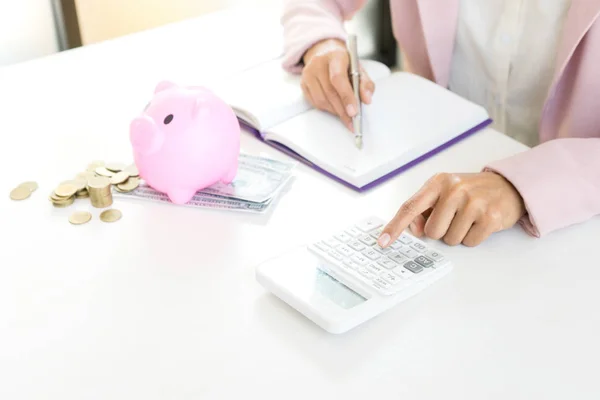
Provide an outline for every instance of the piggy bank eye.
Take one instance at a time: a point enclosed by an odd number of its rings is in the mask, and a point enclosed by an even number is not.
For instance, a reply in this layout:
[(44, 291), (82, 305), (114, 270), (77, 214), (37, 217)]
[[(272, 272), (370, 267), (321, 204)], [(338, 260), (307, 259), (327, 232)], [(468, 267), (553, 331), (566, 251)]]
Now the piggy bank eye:
[(165, 125), (169, 124), (173, 119), (174, 118), (172, 114), (169, 114), (166, 118), (165, 116), (164, 123)]

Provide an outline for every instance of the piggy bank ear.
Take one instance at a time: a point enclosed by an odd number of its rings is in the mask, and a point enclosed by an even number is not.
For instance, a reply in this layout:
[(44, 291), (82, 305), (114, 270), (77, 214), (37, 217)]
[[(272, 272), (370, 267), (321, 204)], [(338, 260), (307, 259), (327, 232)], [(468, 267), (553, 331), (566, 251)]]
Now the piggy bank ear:
[(157, 92), (163, 91), (167, 89), (172, 88), (177, 86), (176, 84), (170, 81), (165, 80), (158, 83), (155, 89), (154, 93), (159, 93)]
[(203, 96), (197, 96), (194, 102), (193, 116), (196, 117), (200, 117), (200, 118), (208, 116), (209, 112), (209, 109), (208, 100), (202, 97)]

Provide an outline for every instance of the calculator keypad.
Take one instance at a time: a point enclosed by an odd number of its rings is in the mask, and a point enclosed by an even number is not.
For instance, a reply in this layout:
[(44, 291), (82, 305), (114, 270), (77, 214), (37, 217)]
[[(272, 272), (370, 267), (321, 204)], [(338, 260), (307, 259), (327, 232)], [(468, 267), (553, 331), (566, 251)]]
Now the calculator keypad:
[(400, 236), (390, 247), (383, 249), (378, 246), (377, 241), (383, 227), (383, 221), (376, 218), (369, 218), (330, 237), (309, 246), (310, 251), (326, 259), (331, 266), (342, 269), (366, 283), (384, 295), (394, 294), (418, 277), (425, 275), (445, 263), (444, 255), (430, 248), (423, 242), (405, 233)]

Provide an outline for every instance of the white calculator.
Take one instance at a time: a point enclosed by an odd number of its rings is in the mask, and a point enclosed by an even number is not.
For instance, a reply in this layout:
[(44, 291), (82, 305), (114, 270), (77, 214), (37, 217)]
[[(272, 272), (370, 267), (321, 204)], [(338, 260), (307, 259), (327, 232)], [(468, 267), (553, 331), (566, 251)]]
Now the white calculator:
[(267, 261), (257, 267), (256, 278), (261, 285), (327, 331), (336, 334), (343, 333), (376, 316), (419, 292), (452, 270), (453, 265), (444, 255), (408, 233), (404, 233), (389, 247), (383, 249), (376, 243), (385, 222), (378, 217), (369, 217), (330, 236)]

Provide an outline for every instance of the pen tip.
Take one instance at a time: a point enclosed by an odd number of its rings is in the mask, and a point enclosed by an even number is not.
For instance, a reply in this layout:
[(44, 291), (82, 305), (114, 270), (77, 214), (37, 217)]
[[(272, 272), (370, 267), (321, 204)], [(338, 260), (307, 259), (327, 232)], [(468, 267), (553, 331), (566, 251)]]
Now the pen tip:
[(355, 140), (355, 141), (357, 148), (362, 149), (363, 145), (363, 142), (361, 137), (357, 137)]

